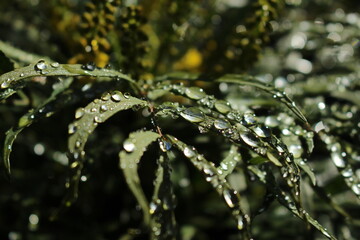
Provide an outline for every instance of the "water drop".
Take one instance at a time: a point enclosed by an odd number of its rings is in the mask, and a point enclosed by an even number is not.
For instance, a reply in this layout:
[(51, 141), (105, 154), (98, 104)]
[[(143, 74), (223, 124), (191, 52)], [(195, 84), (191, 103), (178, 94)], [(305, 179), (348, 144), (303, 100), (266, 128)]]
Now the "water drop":
[(135, 149), (135, 145), (133, 141), (128, 139), (123, 143), (123, 145), (124, 149), (128, 152), (133, 152)]
[(101, 98), (103, 101), (107, 101), (110, 100), (111, 96), (110, 93), (106, 92), (108, 93), (104, 93), (101, 97)]
[(99, 116), (95, 116), (94, 118), (94, 122), (99, 123), (103, 122), (102, 121), (100, 117)]
[(81, 146), (81, 141), (77, 140), (75, 143), (75, 147), (78, 148), (82, 147)]
[(357, 195), (360, 195), (360, 186), (355, 184), (351, 186), (352, 191)]
[(57, 68), (61, 65), (57, 62), (54, 62), (50, 64), (53, 68)]
[[(154, 214), (155, 213), (159, 206), (158, 204), (152, 201), (149, 205), (149, 212), (150, 214)], [(159, 199), (158, 201), (160, 201)]]
[(129, 99), (131, 95), (129, 92), (125, 92), (123, 95), (125, 99)]
[(233, 208), (237, 206), (238, 202), (238, 200), (239, 200), (237, 195), (237, 191), (236, 191), (225, 189), (223, 192), (223, 196), (227, 204), (230, 208)]
[(8, 88), (10, 85), (11, 84), (7, 81), (3, 81), (5, 82), (1, 83), (0, 87), (3, 89)]
[(256, 123), (256, 119), (254, 114), (252, 113), (245, 113), (243, 117), (243, 124), (249, 126), (254, 125)]
[(266, 126), (258, 126), (253, 129), (256, 135), (263, 138), (266, 138), (271, 136), (271, 130)]
[(216, 119), (214, 122), (214, 127), (221, 130), (224, 129), (230, 128), (231, 126), (231, 125), (227, 120), (221, 119)]
[(82, 69), (90, 71), (94, 71), (96, 67), (95, 63), (91, 62), (88, 63), (81, 66)]
[(260, 141), (255, 135), (250, 132), (240, 132), (240, 136), (243, 141), (247, 144), (252, 147), (258, 147), (260, 145)]
[(341, 172), (342, 176), (346, 178), (348, 178), (354, 175), (354, 173), (351, 167), (349, 167), (347, 168), (342, 171)]
[(43, 60), (42, 60), (38, 61), (38, 62), (35, 66), (35, 70), (37, 71), (41, 71), (46, 69), (47, 67), (46, 62)]
[(203, 90), (203, 89), (196, 87), (189, 87), (191, 88), (186, 88), (185, 93), (185, 95), (192, 99), (197, 100), (204, 98), (206, 95), (204, 91)]
[(75, 119), (80, 119), (85, 113), (83, 108), (78, 108), (75, 113)]
[(340, 152), (333, 152), (332, 151), (331, 156), (333, 163), (337, 166), (335, 167), (343, 168), (347, 165), (346, 164), (344, 160), (340, 154), (338, 153)]
[(244, 228), (244, 221), (243, 217), (239, 215), (237, 218), (237, 227), (240, 231), (241, 230)]
[(105, 105), (101, 105), (100, 108), (101, 113), (102, 112), (106, 112), (108, 109), (109, 108)]
[(183, 151), (184, 155), (189, 158), (191, 158), (195, 156), (196, 154), (194, 150), (189, 147), (185, 147)]
[(273, 116), (270, 116), (266, 117), (265, 121), (265, 125), (269, 126), (270, 127), (275, 127), (279, 125), (281, 123)]
[(220, 101), (216, 101), (214, 105), (215, 109), (221, 113), (226, 114), (231, 111), (231, 108), (229, 103), (223, 100), (218, 100)]
[(303, 152), (302, 147), (299, 145), (290, 145), (288, 150), (293, 154), (294, 158), (300, 158)]
[(159, 142), (160, 148), (163, 152), (165, 152), (171, 149), (172, 146), (171, 143), (165, 140), (162, 140)]
[(117, 91), (114, 91), (111, 95), (111, 99), (116, 102), (120, 102), (121, 100), (121, 92)]
[(194, 107), (191, 107), (184, 110), (185, 111), (180, 112), (180, 115), (187, 120), (193, 122), (201, 122), (205, 120), (205, 116), (202, 111), (198, 108)]
[(74, 169), (78, 167), (79, 165), (80, 164), (76, 161), (72, 163), (71, 162), (70, 168)]
[[(94, 107), (89, 110), (94, 113), (97, 112), (97, 109)], [(97, 99), (96, 98), (96, 100), (97, 100)], [(94, 102), (95, 102), (95, 101), (94, 100)]]

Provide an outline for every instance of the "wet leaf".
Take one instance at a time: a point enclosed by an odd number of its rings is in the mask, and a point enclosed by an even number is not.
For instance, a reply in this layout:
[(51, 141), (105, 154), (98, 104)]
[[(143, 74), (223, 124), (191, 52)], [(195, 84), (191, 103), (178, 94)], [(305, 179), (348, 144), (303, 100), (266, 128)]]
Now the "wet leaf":
[(70, 166), (71, 170), (70, 189), (70, 194), (66, 199), (66, 205), (70, 205), (77, 197), (77, 191), (85, 154), (84, 148), (88, 138), (98, 125), (99, 124), (104, 122), (118, 112), (132, 108), (135, 106), (143, 107), (147, 106), (147, 102), (131, 96), (125, 95), (118, 91), (106, 92), (100, 99), (96, 99), (89, 104), (84, 108), (77, 109), (75, 113), (75, 121), (69, 125), (69, 132), (68, 147), (70, 155)]
[(176, 222), (174, 213), (175, 205), (175, 196), (173, 193), (171, 180), (170, 178), (171, 174), (171, 170), (169, 160), (166, 156), (161, 155), (158, 161), (158, 168), (156, 174), (156, 178), (154, 182), (155, 187), (153, 196), (150, 204), (149, 209), (151, 216), (151, 232), (152, 230), (151, 239), (176, 239)]
[(6, 99), (13, 94), (19, 89), (25, 86), (27, 81), (31, 81), (32, 77), (40, 76), (44, 77), (51, 76), (64, 76), (68, 77), (85, 76), (100, 78), (123, 79), (130, 82), (135, 85), (136, 85), (135, 81), (128, 76), (120, 72), (103, 68), (104, 69), (95, 69), (91, 71), (82, 68), (82, 65), (78, 64), (69, 64), (49, 63), (43, 60), (39, 60), (37, 63), (21, 68), (13, 70), (15, 71), (8, 72), (0, 76), (0, 100)]
[(150, 212), (149, 205), (141, 186), (139, 177), (137, 171), (140, 160), (142, 156), (149, 144), (150, 144), (160, 137), (160, 135), (154, 132), (148, 131), (140, 131), (131, 133), (129, 137), (124, 141), (123, 146), (125, 151), (121, 151), (119, 154), (120, 162), (120, 167), (124, 173), (125, 179), (129, 187), (142, 209), (145, 223), (150, 225)]
[(6, 132), (6, 136), (4, 144), (3, 159), (3, 164), (8, 175), (10, 175), (10, 155), (12, 148), (13, 143), (20, 132), (25, 128), (29, 126), (33, 123), (45, 117), (49, 117), (53, 115), (57, 110), (74, 102), (74, 94), (72, 91), (64, 92), (69, 86), (72, 82), (71, 80), (65, 80), (56, 89), (46, 101), (42, 104), (36, 108), (31, 110), (19, 119), (17, 125), (10, 129)]
[(174, 137), (168, 134), (167, 137), (173, 145), (181, 151), (185, 157), (189, 159), (194, 166), (203, 174), (206, 181), (210, 183), (213, 187), (223, 199), (226, 204), (231, 211), (233, 216), (236, 220), (238, 229), (242, 231), (246, 239), (250, 239), (251, 232), (249, 227), (250, 225), (250, 218), (248, 214), (246, 214), (242, 207), (240, 202), (241, 198), (239, 193), (233, 189), (231, 187), (222, 176), (218, 173), (217, 169), (212, 162), (210, 162), (203, 157), (194, 147), (188, 145)]
[(236, 166), (242, 159), (241, 154), (237, 151), (239, 151), (237, 146), (231, 145), (231, 147), (228, 154), (225, 159), (223, 159), (220, 163), (219, 167), (217, 169), (218, 173), (219, 173), (221, 178), (224, 179), (233, 172)]

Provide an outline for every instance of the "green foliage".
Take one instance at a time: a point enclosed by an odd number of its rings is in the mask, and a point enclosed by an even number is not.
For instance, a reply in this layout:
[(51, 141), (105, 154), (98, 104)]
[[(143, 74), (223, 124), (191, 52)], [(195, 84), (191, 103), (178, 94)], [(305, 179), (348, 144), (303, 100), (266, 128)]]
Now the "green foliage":
[[(0, 4), (1, 9), (9, 9), (0, 19), (2, 26), (0, 48), (0, 127), (2, 134), (1, 169), (12, 182), (1, 181), (0, 216), (0, 237), (12, 239), (254, 239), (360, 239), (359, 225), (360, 177), (359, 173), (360, 149), (357, 143), (360, 139), (359, 58), (359, 15), (350, 11), (358, 3), (329, 1), (333, 5), (320, 1), (298, 1), (260, 0), (249, 3), (245, 1), (107, 1), (28, 0)], [(13, 19), (19, 8), (26, 13)], [(17, 37), (24, 32), (25, 38)]]

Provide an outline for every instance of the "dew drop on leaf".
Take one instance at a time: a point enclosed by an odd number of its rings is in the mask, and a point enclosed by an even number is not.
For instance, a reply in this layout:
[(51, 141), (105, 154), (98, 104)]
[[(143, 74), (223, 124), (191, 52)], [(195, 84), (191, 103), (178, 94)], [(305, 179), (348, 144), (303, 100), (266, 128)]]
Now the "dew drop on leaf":
[(78, 108), (75, 113), (75, 119), (80, 119), (85, 113), (83, 108)]
[(61, 65), (57, 62), (54, 62), (50, 64), (52, 66), (50, 67), (57, 68)]
[(68, 134), (74, 134), (76, 131), (76, 126), (73, 124), (69, 124), (68, 129)]
[(191, 88), (186, 88), (185, 93), (185, 95), (192, 99), (197, 100), (204, 98), (206, 95), (202, 88), (196, 87), (189, 87)]
[(254, 114), (252, 113), (245, 113), (243, 117), (243, 121), (244, 125), (250, 126), (256, 124), (256, 119)]
[(2, 89), (8, 88), (10, 85), (8, 81), (4, 81), (0, 86)]
[(252, 147), (258, 147), (260, 145), (260, 141), (259, 140), (255, 135), (250, 132), (240, 132), (240, 136), (243, 141), (247, 144)]
[(35, 66), (35, 70), (37, 71), (41, 71), (46, 69), (47, 67), (46, 62), (44, 60), (40, 60), (40, 62), (39, 60)]
[(120, 102), (121, 100), (121, 93), (118, 91), (114, 91), (111, 95), (111, 99), (116, 102)]
[(336, 166), (336, 167), (343, 168), (347, 165), (346, 164), (343, 158), (340, 154), (339, 152), (332, 152), (331, 154), (331, 158), (333, 162)]
[(107, 101), (110, 100), (111, 96), (110, 93), (106, 92), (108, 93), (104, 93), (101, 97), (101, 98), (103, 101)]
[(225, 201), (230, 208), (235, 208), (233, 207), (237, 206), (238, 202), (237, 192), (232, 190), (225, 189), (223, 192), (223, 196), (225, 200)]
[(253, 129), (256, 135), (262, 138), (266, 138), (271, 136), (271, 130), (266, 126), (258, 126)]
[(220, 119), (216, 119), (214, 122), (214, 127), (221, 130), (224, 129), (230, 128), (231, 126), (231, 124), (226, 120)]
[(184, 155), (189, 158), (194, 157), (196, 153), (189, 147), (185, 147), (183, 151)]
[(194, 107), (190, 107), (181, 112), (180, 115), (185, 119), (191, 122), (201, 122), (205, 120), (205, 117), (202, 111), (198, 108)]
[(129, 99), (131, 95), (129, 92), (125, 92), (123, 95), (125, 99)]
[(128, 152), (133, 152), (135, 149), (135, 145), (133, 141), (129, 139), (128, 139), (124, 141), (123, 145), (124, 149)]
[(103, 122), (102, 121), (100, 117), (99, 116), (95, 116), (94, 118), (94, 122), (99, 123)]
[(225, 114), (231, 111), (231, 108), (229, 103), (223, 100), (220, 100), (216, 101), (214, 105), (215, 109), (221, 113)]

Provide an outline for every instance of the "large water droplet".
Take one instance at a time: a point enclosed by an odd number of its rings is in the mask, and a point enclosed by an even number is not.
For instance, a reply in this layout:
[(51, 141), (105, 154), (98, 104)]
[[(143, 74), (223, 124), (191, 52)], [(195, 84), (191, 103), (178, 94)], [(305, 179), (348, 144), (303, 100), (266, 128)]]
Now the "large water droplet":
[(39, 60), (35, 66), (35, 70), (37, 71), (41, 71), (46, 69), (47, 67), (47, 65), (45, 61), (44, 60), (40, 60), (40, 62)]
[(78, 108), (75, 113), (75, 119), (80, 119), (85, 113), (83, 108)]
[(102, 112), (106, 112), (108, 109), (109, 108), (105, 105), (101, 105), (100, 108), (101, 113)]
[(230, 128), (231, 126), (231, 125), (227, 120), (221, 119), (216, 119), (214, 122), (214, 127), (221, 130), (224, 129)]
[(165, 152), (171, 149), (172, 145), (171, 143), (165, 140), (162, 140), (159, 142), (160, 148), (163, 152)]
[(229, 103), (223, 100), (218, 100), (220, 101), (216, 101), (214, 105), (216, 110), (220, 112), (221, 113), (226, 114), (231, 111), (231, 108)]
[(82, 69), (90, 71), (94, 71), (96, 67), (95, 63), (91, 62), (88, 63), (81, 66)]
[(346, 163), (343, 158), (340, 154), (339, 152), (332, 152), (331, 155), (332, 160), (336, 166), (340, 168), (344, 168), (346, 165)]
[(270, 137), (271, 135), (271, 130), (266, 126), (258, 126), (253, 129), (256, 135), (263, 138)]
[(191, 88), (186, 88), (185, 92), (186, 96), (187, 96), (192, 99), (197, 100), (204, 98), (206, 95), (204, 91), (203, 90), (203, 89), (196, 87), (189, 87)]
[(120, 102), (121, 100), (121, 96), (122, 98), (121, 94), (122, 93), (118, 91), (114, 91), (111, 95), (111, 99), (116, 102)]
[(102, 122), (101, 117), (97, 116), (94, 117), (94, 122), (99, 123), (101, 123)]
[(128, 152), (133, 152), (135, 149), (135, 145), (133, 141), (133, 140), (128, 139), (124, 141), (123, 145), (124, 149)]
[(181, 112), (180, 115), (187, 120), (193, 122), (201, 122), (205, 120), (205, 116), (204, 114), (199, 108), (195, 107), (190, 107)]
[(123, 95), (125, 99), (129, 99), (131, 95), (129, 92), (125, 92)]
[(258, 147), (260, 145), (260, 141), (255, 135), (250, 132), (240, 132), (240, 136), (243, 141), (247, 144), (252, 147)]
[(355, 184), (351, 186), (352, 191), (357, 195), (360, 195), (360, 186), (356, 184)]
[(0, 87), (3, 89), (8, 88), (10, 85), (11, 84), (7, 81), (3, 81), (5, 82), (1, 83)]
[(245, 113), (243, 117), (243, 124), (249, 126), (256, 124), (256, 119), (254, 114), (252, 113)]
[(57, 68), (61, 65), (57, 62), (54, 62), (50, 64), (52, 66), (50, 67)]
[(195, 156), (196, 155), (195, 151), (191, 148), (189, 147), (185, 147), (183, 151), (183, 153), (186, 157), (191, 158)]
[(303, 152), (302, 147), (299, 145), (290, 145), (288, 150), (293, 154), (294, 158), (300, 158)]
[(233, 208), (237, 206), (238, 202), (238, 200), (239, 200), (237, 195), (237, 191), (236, 191), (225, 189), (223, 192), (223, 196), (227, 204), (230, 208)]

